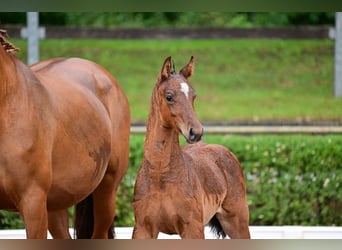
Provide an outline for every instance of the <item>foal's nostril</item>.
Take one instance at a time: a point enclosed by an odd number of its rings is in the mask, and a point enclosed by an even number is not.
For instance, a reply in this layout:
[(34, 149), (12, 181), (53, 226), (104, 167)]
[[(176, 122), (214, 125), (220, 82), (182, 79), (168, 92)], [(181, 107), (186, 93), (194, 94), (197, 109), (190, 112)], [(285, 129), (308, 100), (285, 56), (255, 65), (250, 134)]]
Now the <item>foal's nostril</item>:
[(194, 141), (196, 138), (196, 134), (194, 132), (193, 128), (190, 128), (189, 135), (189, 137), (190, 141)]
[(201, 140), (203, 133), (203, 128), (200, 133), (196, 133), (194, 129), (192, 128), (190, 128), (189, 133), (189, 141), (192, 142), (196, 142)]

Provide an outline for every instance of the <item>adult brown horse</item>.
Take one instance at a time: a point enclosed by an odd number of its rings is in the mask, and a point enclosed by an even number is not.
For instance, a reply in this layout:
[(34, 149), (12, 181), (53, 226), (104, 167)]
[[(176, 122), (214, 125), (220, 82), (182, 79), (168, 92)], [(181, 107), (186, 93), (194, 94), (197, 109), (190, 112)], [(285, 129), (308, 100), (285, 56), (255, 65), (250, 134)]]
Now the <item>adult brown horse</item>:
[(0, 53), (0, 208), (19, 211), (23, 218), (28, 238), (46, 238), (48, 229), (54, 238), (69, 238), (67, 208), (76, 204), (76, 230), (78, 238), (102, 238), (113, 237), (112, 231), (115, 212), (115, 202), (117, 188), (127, 168), (129, 149), (130, 114), (127, 99), (116, 80), (104, 68), (90, 61), (74, 58), (67, 59), (61, 58), (44, 61), (28, 67), (12, 54), (17, 50), (7, 39), (6, 31), (0, 30)]
[[(134, 197), (135, 226), (133, 232), (133, 238), (157, 238), (159, 232), (170, 234), (178, 234), (183, 238), (204, 238), (204, 225), (210, 222), (218, 237), (227, 235), (231, 238), (250, 238), (249, 227), (249, 216), (244, 179), (241, 167), (236, 157), (227, 149), (220, 145), (209, 145), (199, 142), (203, 134), (203, 129), (194, 111), (195, 91), (188, 82), (188, 78), (193, 74), (194, 66), (193, 56), (187, 65), (177, 74), (172, 66), (171, 57), (165, 60), (152, 94), (152, 102), (148, 120), (146, 137), (144, 147), (144, 156), (135, 186)], [(182, 133), (188, 143), (183, 149), (179, 144), (179, 133)]]

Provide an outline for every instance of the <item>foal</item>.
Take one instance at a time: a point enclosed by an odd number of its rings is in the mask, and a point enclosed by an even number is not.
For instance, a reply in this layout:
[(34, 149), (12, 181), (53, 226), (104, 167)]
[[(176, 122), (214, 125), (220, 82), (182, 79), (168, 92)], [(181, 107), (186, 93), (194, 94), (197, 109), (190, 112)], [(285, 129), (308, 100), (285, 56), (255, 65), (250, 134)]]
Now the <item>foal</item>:
[[(203, 128), (194, 111), (195, 91), (187, 81), (193, 73), (194, 67), (194, 60), (192, 56), (187, 65), (177, 74), (172, 68), (171, 57), (167, 57), (163, 65), (152, 94), (152, 104), (150, 110), (144, 147), (144, 158), (135, 184), (134, 197), (135, 226), (133, 232), (133, 238), (157, 238), (159, 232), (170, 234), (178, 234), (183, 238), (204, 238), (204, 226), (209, 222), (218, 236), (223, 238), (227, 235), (231, 238), (250, 238), (249, 227), (249, 216), (244, 179), (241, 167), (236, 157), (225, 147), (218, 145), (209, 145), (199, 142), (203, 134)], [(182, 133), (188, 143), (183, 149), (179, 144), (179, 133)]]

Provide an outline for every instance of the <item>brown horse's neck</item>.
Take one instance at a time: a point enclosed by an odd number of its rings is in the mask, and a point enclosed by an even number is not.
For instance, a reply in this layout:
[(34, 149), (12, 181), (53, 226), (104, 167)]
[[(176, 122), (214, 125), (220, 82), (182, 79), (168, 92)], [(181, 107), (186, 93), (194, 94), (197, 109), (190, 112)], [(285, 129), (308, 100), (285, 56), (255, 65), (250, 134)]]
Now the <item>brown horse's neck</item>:
[(12, 92), (15, 87), (16, 83), (18, 82), (17, 77), (17, 71), (14, 59), (14, 56), (13, 56), (9, 54), (1, 47), (0, 48), (0, 101), (1, 103), (5, 99), (8, 94)]
[(164, 126), (163, 122), (158, 118), (160, 117), (158, 103), (155, 97), (153, 96), (147, 125), (147, 129), (145, 142), (144, 147), (144, 158), (150, 163), (151, 167), (155, 170), (165, 171), (167, 168), (171, 168), (174, 166), (182, 166), (184, 163), (179, 142), (179, 134), (177, 130), (170, 128)]

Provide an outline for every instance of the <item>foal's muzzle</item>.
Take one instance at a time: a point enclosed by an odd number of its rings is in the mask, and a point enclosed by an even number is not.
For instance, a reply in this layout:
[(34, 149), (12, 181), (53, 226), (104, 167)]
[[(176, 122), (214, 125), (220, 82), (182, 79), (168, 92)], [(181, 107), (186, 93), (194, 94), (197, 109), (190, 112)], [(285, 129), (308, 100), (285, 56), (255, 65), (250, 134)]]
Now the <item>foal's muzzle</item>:
[(191, 144), (192, 143), (194, 143), (200, 141), (203, 135), (203, 128), (202, 128), (198, 130), (194, 129), (195, 128), (190, 128), (189, 133), (187, 140), (187, 142)]

